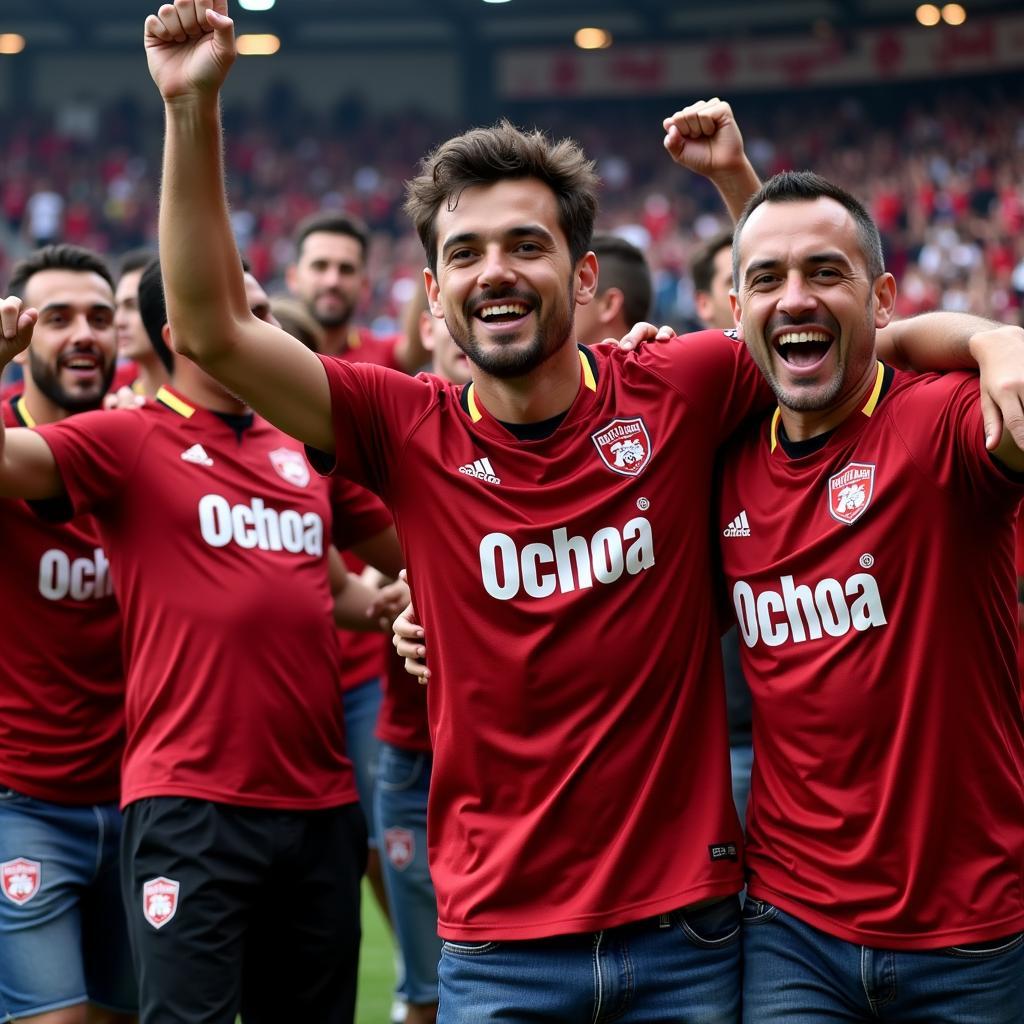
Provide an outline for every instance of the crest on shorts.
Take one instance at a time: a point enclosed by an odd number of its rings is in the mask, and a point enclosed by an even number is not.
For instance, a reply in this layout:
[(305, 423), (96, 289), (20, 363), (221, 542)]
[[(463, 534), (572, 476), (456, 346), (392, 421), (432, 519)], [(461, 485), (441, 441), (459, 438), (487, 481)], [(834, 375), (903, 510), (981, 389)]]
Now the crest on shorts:
[(614, 419), (590, 436), (593, 441), (604, 464), (615, 473), (628, 476), (637, 476), (649, 463), (651, 452), (651, 443), (647, 429), (641, 417), (625, 419)]
[(308, 463), (302, 454), (296, 450), (285, 448), (279, 448), (269, 453), (270, 460), (276, 472), (287, 482), (298, 487), (306, 487), (310, 480), (310, 471)]
[(828, 483), (828, 506), (831, 516), (839, 522), (849, 525), (856, 521), (867, 509), (872, 499), (875, 465), (851, 462), (838, 473), (830, 477)]
[(179, 882), (162, 876), (143, 883), (142, 908), (145, 919), (156, 929), (160, 929), (175, 916), (179, 899)]
[(396, 870), (402, 871), (412, 862), (415, 850), (415, 837), (412, 831), (404, 828), (394, 827), (385, 831), (385, 850), (388, 860)]
[(21, 857), (0, 864), (0, 887), (7, 898), (15, 904), (23, 905), (33, 898), (39, 890), (41, 879), (41, 863)]

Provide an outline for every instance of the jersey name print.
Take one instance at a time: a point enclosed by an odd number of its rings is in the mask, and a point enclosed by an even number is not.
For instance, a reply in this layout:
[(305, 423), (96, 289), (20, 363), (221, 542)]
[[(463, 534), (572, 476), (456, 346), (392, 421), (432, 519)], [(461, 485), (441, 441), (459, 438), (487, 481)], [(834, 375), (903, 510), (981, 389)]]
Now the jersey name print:
[[(627, 355), (602, 348), (583, 352), (578, 397), (554, 433), (541, 440), (518, 440), (466, 390), (425, 375), (414, 379), (324, 358), (332, 393), (338, 471), (378, 492), (394, 513), (418, 612), (429, 631), (428, 660), (434, 679), (426, 694), (434, 752), (430, 813), (431, 859), (442, 937), (459, 940), (530, 938), (604, 928), (740, 890), (741, 864), (709, 852), (741, 841), (727, 772), (728, 748), (707, 535), (716, 443), (765, 398), (765, 389), (743, 346), (712, 332)], [(490, 467), (497, 484), (462, 471), (478, 464)]]

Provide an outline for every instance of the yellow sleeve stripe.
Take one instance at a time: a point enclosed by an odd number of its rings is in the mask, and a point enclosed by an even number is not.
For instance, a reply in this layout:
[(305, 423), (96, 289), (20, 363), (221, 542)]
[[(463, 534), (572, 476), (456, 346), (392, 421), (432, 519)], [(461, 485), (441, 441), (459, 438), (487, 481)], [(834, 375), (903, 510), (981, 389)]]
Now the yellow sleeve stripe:
[(192, 417), (197, 410), (164, 387), (161, 387), (155, 396), (156, 400), (160, 402), (177, 413), (181, 416), (187, 419)]
[(880, 397), (883, 385), (885, 366), (879, 361), (877, 365), (876, 381), (871, 393), (866, 403), (862, 408), (862, 413), (869, 418), (874, 412)]
[(23, 394), (16, 398), (14, 403), (16, 411), (26, 427), (35, 428), (37, 424), (25, 404)]
[(777, 407), (771, 420), (770, 433), (770, 450), (773, 454), (778, 444), (778, 426), (781, 415), (781, 410)]
[(590, 364), (582, 349), (579, 354), (582, 370), (582, 376), (584, 385), (590, 390), (596, 392), (597, 386), (595, 378)]

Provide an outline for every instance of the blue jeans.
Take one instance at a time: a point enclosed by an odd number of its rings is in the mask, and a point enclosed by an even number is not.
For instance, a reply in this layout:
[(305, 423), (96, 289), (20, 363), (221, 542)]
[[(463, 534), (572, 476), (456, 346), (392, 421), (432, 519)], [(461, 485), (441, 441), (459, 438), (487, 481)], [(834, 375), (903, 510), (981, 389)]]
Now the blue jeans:
[(355, 780), (361, 807), (366, 820), (370, 848), (376, 847), (376, 830), (374, 820), (374, 794), (379, 746), (375, 733), (382, 697), (382, 686), (380, 677), (374, 677), (342, 694), (347, 754), (353, 765)]
[(925, 951), (894, 951), (865, 947), (828, 935), (766, 902), (748, 897), (744, 909), (743, 954), (744, 958), (743, 1017), (745, 1024), (814, 1024), (888, 1021), (897, 1024), (1020, 1024), (1024, 1019), (1024, 934), (972, 945)]
[(415, 1005), (430, 1005), (438, 1002), (438, 964), (442, 943), (437, 934), (437, 905), (427, 861), (426, 823), (428, 791), (431, 777), (432, 754), (403, 749), (382, 741), (380, 747), (376, 792), (376, 818), (379, 830), (378, 845), (394, 930), (402, 956), (405, 971), (403, 991), (408, 1002)]
[(746, 831), (746, 814), (750, 788), (750, 783), (753, 760), (753, 749), (750, 743), (743, 745), (731, 745), (730, 750), (730, 758), (733, 796), (739, 819), (744, 831)]
[(41, 801), (0, 786), (0, 1022), (89, 1002), (123, 1013), (133, 1013), (138, 1001), (119, 885), (118, 856), (122, 819), (116, 805), (68, 806)]
[(519, 1024), (599, 1024), (613, 1021), (617, 1024), (738, 1024), (740, 1011), (740, 912), (738, 898), (733, 896), (694, 910), (676, 911), (604, 931), (525, 941), (443, 942), (441, 959), (439, 1024), (482, 1024), (499, 1020)]

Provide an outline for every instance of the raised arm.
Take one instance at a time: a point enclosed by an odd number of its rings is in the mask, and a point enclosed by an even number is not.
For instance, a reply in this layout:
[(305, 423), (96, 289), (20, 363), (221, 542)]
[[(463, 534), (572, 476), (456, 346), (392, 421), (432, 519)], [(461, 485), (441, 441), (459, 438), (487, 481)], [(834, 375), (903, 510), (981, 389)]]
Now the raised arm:
[(241, 264), (232, 233), (225, 196), (219, 99), (221, 88), (235, 57), (234, 31), (226, 0), (176, 0), (145, 20), (145, 44), (149, 69), (165, 103), (166, 128), (159, 224), (160, 252), (168, 315), (177, 350), (197, 363), (262, 415), (293, 436), (323, 451), (334, 452), (329, 386), (318, 357), (285, 332), (254, 317), (248, 308)]
[[(43, 439), (32, 430), (21, 428), (6, 431), (0, 415), (0, 497), (38, 499), (58, 497), (64, 493), (63, 483), (52, 451)], [(23, 309), (21, 298), (10, 297), (0, 300), (0, 371), (10, 363), (14, 357), (28, 347), (38, 315), (36, 309)]]
[(981, 397), (987, 447), (1013, 469), (1024, 445), (1024, 329), (991, 321), (971, 314), (935, 312), (893, 322), (876, 334), (878, 357), (894, 365), (919, 371), (935, 370), (978, 369), (980, 377)]
[(717, 97), (692, 104), (663, 119), (665, 134), (663, 144), (673, 160), (681, 166), (710, 180), (716, 187), (734, 222), (738, 220), (748, 199), (758, 190), (761, 184), (745, 153), (742, 137), (730, 105)]

